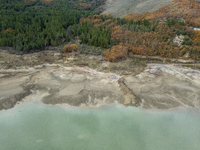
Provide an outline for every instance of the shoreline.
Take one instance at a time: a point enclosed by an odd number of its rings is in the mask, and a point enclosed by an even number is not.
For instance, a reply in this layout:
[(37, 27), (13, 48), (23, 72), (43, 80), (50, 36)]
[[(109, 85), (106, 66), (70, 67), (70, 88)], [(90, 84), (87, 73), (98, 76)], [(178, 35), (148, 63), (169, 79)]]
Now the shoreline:
[[(1, 103), (10, 101), (13, 103), (12, 106), (4, 104), (4, 107), (13, 108), (19, 100), (19, 104), (25, 102), (38, 101), (52, 105), (66, 105), (78, 107), (90, 107), (92, 108), (101, 107), (114, 104), (121, 104), (125, 106), (137, 106), (145, 109), (166, 110), (181, 108), (198, 108), (200, 105), (199, 97), (200, 97), (198, 89), (194, 93), (196, 96), (196, 100), (192, 100), (188, 102), (188, 97), (178, 90), (181, 90), (185, 91), (186, 86), (179, 89), (173, 87), (175, 82), (181, 86), (183, 84), (191, 85), (187, 88), (194, 89), (200, 86), (198, 79), (200, 76), (200, 71), (196, 71), (191, 69), (188, 69), (174, 65), (154, 64), (148, 64), (148, 65), (143, 72), (135, 76), (128, 75), (123, 77), (112, 73), (104, 73), (85, 67), (86, 68), (78, 67), (67, 67), (55, 64), (52, 65), (48, 64), (46, 65), (34, 66), (38, 69), (30, 68), (27, 70), (23, 69), (24, 75), (21, 70), (7, 70), (3, 73), (17, 72), (21, 72), (21, 76), (12, 76), (9, 80), (16, 83), (11, 93), (10, 88), (6, 98), (0, 100)], [(171, 82), (172, 86), (170, 91), (170, 85), (161, 85), (165, 79), (167, 83)], [(168, 94), (165, 93), (176, 90), (179, 91), (173, 95)], [(1, 97), (6, 97), (6, 92), (4, 91), (0, 93)], [(155, 92), (148, 90), (152, 88), (151, 86), (155, 87)], [(175, 98), (180, 96), (184, 96), (179, 101)], [(188, 74), (195, 73), (196, 77), (192, 74), (190, 79)], [(118, 82), (123, 79), (123, 86)], [(1, 87), (4, 87), (6, 82), (1, 83)], [(168, 101), (164, 96), (172, 99)], [(180, 74), (181, 71), (187, 74)], [(18, 91), (20, 87), (24, 87), (19, 91)], [(5, 79), (8, 77), (0, 77)], [(69, 78), (73, 80), (69, 82)], [(179, 77), (180, 81), (176, 81)], [(71, 75), (70, 77), (65, 76), (67, 75)], [(23, 77), (24, 81), (21, 81)], [(1, 109), (4, 109), (1, 105)], [(73, 71), (73, 76), (71, 74)], [(174, 71), (177, 70), (177, 73)], [(132, 97), (130, 94), (131, 91)]]
[[(30, 54), (25, 54), (21, 56), (0, 52), (0, 57), (3, 58), (0, 64), (0, 110), (14, 107), (17, 101), (32, 101), (37, 98), (44, 103), (54, 105), (63, 103), (72, 106), (90, 107), (103, 106), (117, 103), (127, 106), (135, 106), (147, 109), (172, 109), (180, 107), (200, 107), (200, 71), (194, 69), (183, 67), (183, 65), (193, 65), (191, 64), (183, 64), (169, 63), (171, 64), (162, 63), (157, 60), (146, 60), (149, 58), (145, 58), (129, 57), (131, 58), (119, 62), (111, 63), (106, 61), (104, 57), (100, 56), (82, 55), (75, 55), (72, 57), (66, 57), (59, 53), (50, 51)], [(6, 64), (12, 65), (8, 68)]]
[(151, 113), (181, 113), (186, 111), (197, 114), (195, 113), (200, 113), (200, 107), (195, 107), (197, 108), (191, 107), (180, 107), (165, 109), (146, 109), (142, 107), (126, 106), (122, 104), (116, 103), (99, 106), (73, 106), (66, 104), (58, 104), (54, 105), (50, 104), (46, 104), (40, 101), (31, 101), (27, 102), (21, 102), (15, 105), (13, 108), (5, 110), (6, 109), (0, 110), (0, 114), (1, 112), (5, 112), (9, 110), (18, 109), (18, 107), (24, 107), (24, 105), (44, 105), (45, 107), (49, 107), (61, 109), (70, 110), (75, 110), (80, 109), (84, 111), (84, 110), (88, 111), (89, 110), (101, 110), (108, 109), (116, 107), (117, 108), (132, 109), (136, 109), (140, 110), (144, 112)]

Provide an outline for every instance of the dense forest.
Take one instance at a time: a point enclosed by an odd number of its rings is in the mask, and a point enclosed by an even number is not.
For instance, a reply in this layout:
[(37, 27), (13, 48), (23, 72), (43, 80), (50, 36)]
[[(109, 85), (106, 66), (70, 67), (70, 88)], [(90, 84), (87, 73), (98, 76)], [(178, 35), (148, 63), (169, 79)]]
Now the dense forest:
[[(0, 46), (11, 46), (20, 51), (27, 51), (37, 49), (43, 49), (48, 46), (56, 46), (67, 43), (71, 40), (78, 38), (81, 44), (86, 44), (92, 46), (99, 47), (98, 51), (88, 52), (91, 54), (101, 54), (100, 49), (102, 49), (105, 57), (110, 61), (115, 61), (122, 58), (126, 58), (130, 52), (137, 55), (158, 56), (172, 58), (184, 57), (195, 59), (200, 59), (200, 32), (193, 30), (191, 26), (198, 27), (198, 22), (200, 17), (200, 13), (194, 15), (194, 11), (200, 12), (200, 4), (192, 0), (190, 4), (185, 0), (174, 0), (172, 4), (163, 7), (155, 12), (143, 14), (131, 14), (123, 18), (115, 18), (110, 15), (99, 15), (101, 12), (96, 12), (97, 8), (105, 2), (101, 0), (91, 1), (93, 0), (61, 0), (27, 1), (25, 2), (21, 0), (1, 0), (0, 13)], [(65, 46), (64, 52), (68, 52), (79, 49), (75, 43), (70, 46)], [(176, 7), (180, 7), (181, 5), (183, 10), (187, 10), (187, 17), (185, 11), (178, 11)], [(173, 6), (173, 11), (171, 10)]]
[(13, 0), (0, 0), (1, 5), (0, 6), (0, 46), (10, 46), (14, 47), (18, 50), (23, 51), (28, 51), (32, 49), (43, 49), (47, 46), (56, 46), (63, 43), (68, 42), (70, 39), (67, 30), (69, 26), (79, 23), (80, 18), (86, 17), (90, 15), (97, 14), (94, 10), (104, 2), (101, 0), (92, 1), (90, 0), (81, 0), (83, 1), (75, 0), (63, 0), (43, 1), (37, 0), (33, 1)]

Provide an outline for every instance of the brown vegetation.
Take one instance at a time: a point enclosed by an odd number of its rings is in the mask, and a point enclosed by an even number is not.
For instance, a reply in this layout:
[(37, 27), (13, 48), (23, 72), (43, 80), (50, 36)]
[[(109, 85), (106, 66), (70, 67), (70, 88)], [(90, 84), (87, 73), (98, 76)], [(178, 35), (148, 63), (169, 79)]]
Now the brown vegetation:
[(80, 6), (84, 8), (90, 8), (91, 6), (91, 4), (83, 3), (79, 3), (79, 7)]
[(128, 46), (122, 43), (121, 43), (118, 45), (114, 46), (110, 49), (108, 49), (105, 51), (104, 52), (105, 57), (109, 60), (108, 61), (114, 62), (116, 59), (122, 58), (126, 58), (127, 56), (128, 50)]
[(65, 45), (63, 49), (63, 51), (64, 53), (69, 52), (73, 52), (77, 51), (78, 47), (77, 49), (77, 44), (71, 44), (69, 45)]
[[(133, 53), (137, 55), (154, 56), (158, 56), (170, 58), (176, 58), (183, 57), (186, 53), (190, 54), (188, 58), (199, 59), (200, 57), (200, 31), (195, 31), (191, 28), (187, 26), (182, 25), (178, 23), (172, 25), (168, 25), (167, 22), (163, 22), (159, 24), (159, 23), (154, 20), (149, 23), (151, 24), (147, 27), (142, 24), (129, 26), (128, 24), (121, 26), (117, 20), (109, 19), (103, 21), (99, 15), (93, 15), (95, 16), (90, 16), (84, 19), (81, 19), (80, 22), (89, 21), (93, 22), (95, 27), (102, 25), (106, 25), (111, 27), (111, 38), (114, 42), (115, 46), (112, 47), (104, 52), (105, 57), (110, 61), (114, 61), (119, 58), (124, 58), (128, 56), (128, 51)], [(191, 42), (190, 44), (186, 43), (182, 45), (176, 44), (173, 40), (178, 35), (183, 34), (186, 39)]]
[(101, 20), (99, 15), (92, 15), (94, 16), (90, 16), (86, 18), (81, 18), (79, 22), (81, 23), (87, 21), (93, 22), (95, 24), (101, 24), (103, 22), (102, 18)]
[(34, 0), (24, 0), (24, 2), (28, 3), (32, 1), (36, 1)]
[(151, 13), (148, 12), (142, 15), (143, 14), (130, 14), (124, 17), (129, 20), (134, 19), (132, 20), (145, 19), (153, 20), (158, 19), (162, 20), (171, 19), (184, 19), (187, 24), (187, 25), (196, 27), (200, 26), (200, 3), (194, 0), (175, 0), (170, 4), (162, 7), (156, 11)]
[(173, 34), (173, 29), (172, 27), (167, 30), (164, 30), (165, 25), (163, 24), (160, 25), (155, 25), (155, 28), (160, 29), (162, 30), (162, 34), (158, 32), (152, 32), (154, 31), (148, 32), (132, 32), (125, 29), (122, 29), (122, 27), (114, 27), (112, 31), (111, 37), (115, 42), (116, 43), (122, 42), (128, 44), (128, 48), (130, 52), (131, 50), (133, 54), (141, 55), (145, 55), (152, 56), (159, 55), (163, 57), (176, 58), (180, 57), (179, 56), (179, 48), (175, 45), (170, 45), (166, 43), (173, 40), (173, 37), (169, 36)]
[[(115, 27), (117, 25), (117, 21), (113, 22), (113, 20), (111, 19), (107, 19), (109, 20), (103, 21), (104, 20), (100, 19), (100, 15), (91, 15), (93, 16), (89, 16), (86, 18), (81, 18), (79, 22), (81, 23), (85, 21), (88, 21), (93, 22), (95, 27), (103, 25), (109, 25), (111, 27)], [(105, 13), (103, 16), (103, 17), (107, 17), (110, 18), (108, 17), (112, 18), (112, 15), (110, 14), (106, 15)]]
[(3, 33), (8, 32), (13, 32), (15, 30), (13, 29), (9, 28), (5, 30), (0, 31)]
[[(194, 44), (196, 44), (197, 45), (200, 41), (200, 31), (196, 31), (196, 34), (194, 36)], [(200, 45), (199, 44), (199, 46), (200, 46)]]
[[(154, 56), (158, 56), (172, 58), (178, 58), (183, 57), (195, 59), (200, 59), (200, 31), (194, 31), (191, 27), (200, 27), (200, 3), (193, 0), (175, 0), (170, 4), (162, 7), (154, 12), (148, 12), (144, 14), (138, 14), (138, 13), (127, 15), (124, 19), (137, 21), (141, 20), (142, 23), (130, 23), (131, 21), (127, 23), (121, 23), (122, 21), (118, 19), (113, 19), (111, 15), (104, 15), (102, 20), (102, 16), (96, 15), (85, 18), (80, 20), (80, 22), (86, 21), (90, 21), (94, 23), (94, 27), (105, 25), (111, 27), (111, 33), (110, 37), (114, 42), (115, 46), (112, 47), (104, 52), (105, 57), (110, 61), (114, 61), (119, 58), (126, 58), (128, 54), (128, 51), (138, 55)], [(179, 35), (184, 36), (183, 43), (177, 42), (179, 43), (174, 42), (175, 37), (179, 38)], [(145, 25), (144, 22), (150, 19), (149, 25)]]

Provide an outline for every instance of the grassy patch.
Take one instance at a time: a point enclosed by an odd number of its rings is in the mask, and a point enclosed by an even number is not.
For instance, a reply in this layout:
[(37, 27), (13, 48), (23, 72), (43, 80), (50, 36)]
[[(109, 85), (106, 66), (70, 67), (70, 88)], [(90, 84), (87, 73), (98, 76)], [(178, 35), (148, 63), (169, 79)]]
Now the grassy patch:
[(77, 61), (74, 61), (74, 65), (76, 65), (81, 67), (86, 66), (90, 67), (88, 68), (96, 69), (100, 66), (101, 62), (100, 58), (96, 58), (99, 56), (93, 56), (82, 54), (84, 55), (76, 55)]
[(107, 71), (122, 75), (135, 75), (143, 71), (146, 66), (146, 61), (139, 58), (135, 58), (133, 59), (128, 59), (120, 62), (110, 63), (107, 69), (106, 69)]
[(80, 46), (82, 47), (81, 48), (80, 53), (83, 54), (98, 55), (102, 55), (104, 50), (106, 49), (104, 49), (99, 47), (91, 46), (89, 46), (84, 44)]

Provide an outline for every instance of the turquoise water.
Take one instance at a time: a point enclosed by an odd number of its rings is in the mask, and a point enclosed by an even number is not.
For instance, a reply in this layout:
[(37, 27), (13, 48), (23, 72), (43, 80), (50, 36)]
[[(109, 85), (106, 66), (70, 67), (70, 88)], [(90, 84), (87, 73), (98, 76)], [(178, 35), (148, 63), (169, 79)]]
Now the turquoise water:
[(8, 110), (0, 111), (0, 150), (200, 150), (200, 111), (198, 110), (161, 111), (150, 111), (132, 107), (116, 106), (111, 106), (103, 108), (94, 109), (84, 108), (64, 108), (56, 106), (51, 106), (38, 103), (27, 103), (16, 106), (15, 108)]

